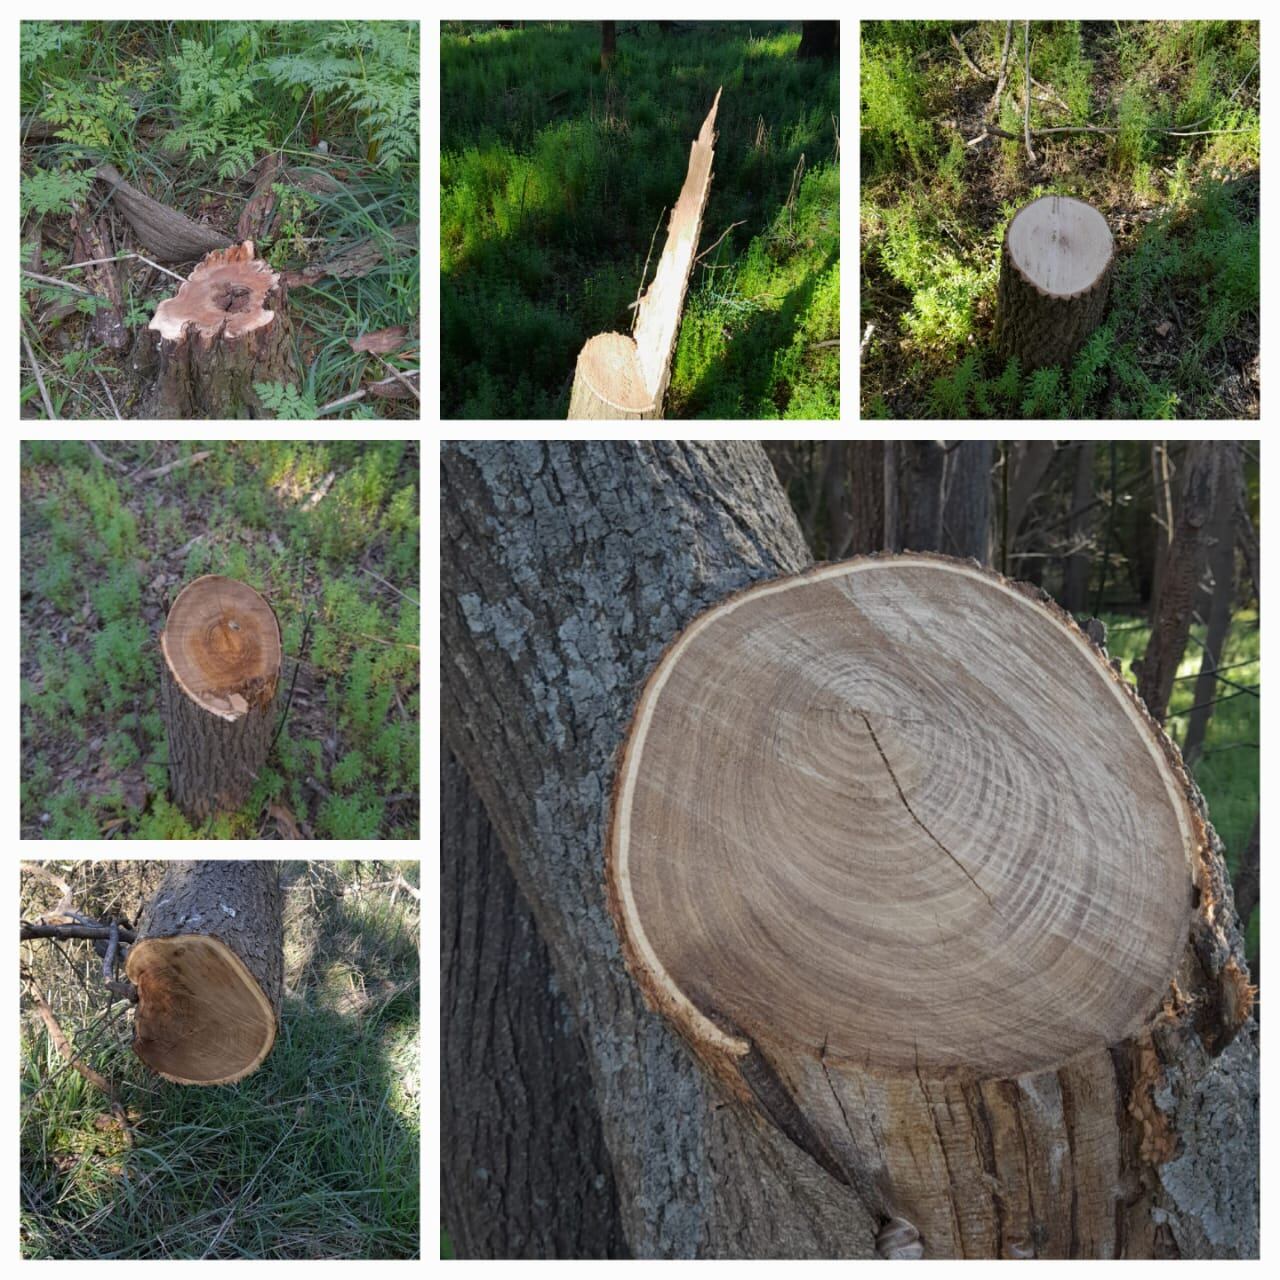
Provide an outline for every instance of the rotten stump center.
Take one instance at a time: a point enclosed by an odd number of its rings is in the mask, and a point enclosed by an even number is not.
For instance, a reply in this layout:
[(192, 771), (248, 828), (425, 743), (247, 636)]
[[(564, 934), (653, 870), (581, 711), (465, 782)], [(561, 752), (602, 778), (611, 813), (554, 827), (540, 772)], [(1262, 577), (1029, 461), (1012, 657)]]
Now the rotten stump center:
[(247, 286), (229, 284), (224, 284), (215, 287), (213, 294), (213, 300), (216, 307), (229, 313), (236, 313), (248, 310), (251, 291)]

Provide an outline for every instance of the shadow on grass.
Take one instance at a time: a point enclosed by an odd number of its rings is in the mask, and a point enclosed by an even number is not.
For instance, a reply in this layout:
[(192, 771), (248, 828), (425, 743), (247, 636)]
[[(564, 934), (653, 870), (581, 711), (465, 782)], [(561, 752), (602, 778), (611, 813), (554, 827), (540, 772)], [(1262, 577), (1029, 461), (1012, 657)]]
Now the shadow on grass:
[[(364, 899), (321, 896), (314, 906), (316, 931), (285, 973), (298, 984), (285, 992), (277, 1043), (261, 1069), (237, 1085), (208, 1088), (176, 1086), (147, 1073), (129, 1051), (122, 1018), (116, 1043), (92, 1060), (113, 1080), (133, 1124), (133, 1145), (128, 1146), (103, 1097), (75, 1075), (45, 1053), (43, 1033), (24, 1053), (24, 1116), (21, 1151), (22, 1255), (28, 1258), (293, 1258), (410, 1259), (420, 1257), (418, 1091), (419, 983), (416, 926)], [(287, 894), (310, 897), (303, 873), (293, 868), (283, 878)]]

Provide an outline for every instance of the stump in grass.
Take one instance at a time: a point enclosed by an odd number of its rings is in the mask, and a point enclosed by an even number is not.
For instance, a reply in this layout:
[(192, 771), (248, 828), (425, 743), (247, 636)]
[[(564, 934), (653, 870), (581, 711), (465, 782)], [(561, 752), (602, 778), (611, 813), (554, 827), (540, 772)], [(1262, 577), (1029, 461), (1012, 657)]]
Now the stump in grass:
[(156, 334), (157, 379), (145, 406), (145, 417), (181, 419), (231, 419), (267, 416), (253, 385), (258, 382), (298, 384), (300, 377), (288, 314), (285, 284), (266, 262), (255, 257), (253, 242), (247, 242), (208, 254), (174, 296), (160, 303), (148, 329)]
[(216, 814), (236, 810), (248, 796), (269, 751), (276, 726), (276, 700), (282, 661), (281, 635), (276, 617), (268, 603), (247, 584), (210, 574), (192, 581), (179, 595), (170, 610), (161, 636), (163, 697), (162, 703), (168, 738), (170, 784), (173, 801), (196, 825)]
[(1101, 321), (1106, 302), (1113, 254), (1113, 238), (1104, 217), (1091, 206), (1069, 197), (1045, 196), (1022, 208), (1010, 222), (1003, 243), (997, 303), (997, 346), (1003, 357), (1016, 356), (1023, 370), (1067, 364)]
[(273, 1047), (279, 1013), (282, 983), (282, 913), (277, 864), (270, 861), (173, 862), (155, 896), (142, 912), (137, 941), (129, 948), (125, 972), (138, 989), (134, 1051), (152, 1069), (174, 1083), (208, 1085), (233, 1083), (257, 1069)]
[(617, 774), (607, 856), (608, 896), (628, 964), (649, 1003), (669, 1019), (720, 1085), (881, 1215), (885, 1256), (975, 1257), (1160, 1256), (1187, 1201), (1216, 1183), (1215, 1144), (1236, 1133), (1241, 1160), (1250, 1160), (1246, 1055), (1213, 1067), (1249, 1015), (1252, 998), (1228, 902), (1221, 853), (1176, 751), (1099, 647), (1048, 600), (966, 562), (910, 555), (850, 561), (748, 589), (699, 616), (668, 648), (640, 696)]

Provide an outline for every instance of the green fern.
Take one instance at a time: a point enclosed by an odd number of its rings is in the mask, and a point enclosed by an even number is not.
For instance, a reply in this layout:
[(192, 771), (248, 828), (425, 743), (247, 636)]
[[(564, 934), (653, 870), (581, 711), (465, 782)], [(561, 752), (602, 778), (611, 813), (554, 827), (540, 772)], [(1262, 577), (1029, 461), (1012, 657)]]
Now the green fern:
[(1062, 404), (1062, 370), (1057, 367), (1037, 369), (1027, 379), (1026, 390), (1020, 409), (1026, 418), (1061, 418), (1065, 416)]
[(263, 405), (277, 420), (309, 420), (317, 418), (317, 406), (313, 392), (299, 393), (297, 387), (291, 384), (286, 386), (278, 383), (259, 382), (254, 384), (254, 389)]
[(33, 213), (39, 216), (69, 213), (83, 201), (93, 181), (92, 171), (79, 172), (60, 170), (37, 169), (21, 179), (21, 206), (23, 214)]

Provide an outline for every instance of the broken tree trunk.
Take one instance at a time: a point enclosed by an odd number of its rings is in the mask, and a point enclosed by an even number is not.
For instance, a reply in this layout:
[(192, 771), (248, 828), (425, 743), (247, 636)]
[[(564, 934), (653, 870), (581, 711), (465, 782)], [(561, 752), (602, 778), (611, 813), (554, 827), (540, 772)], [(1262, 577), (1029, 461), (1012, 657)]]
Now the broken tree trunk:
[(111, 189), (112, 196), (144, 248), (154, 257), (163, 262), (176, 263), (193, 261), (212, 251), (227, 247), (232, 243), (225, 235), (191, 220), (139, 191), (127, 182), (111, 164), (103, 163), (97, 167), (94, 175)]
[(660, 419), (684, 301), (700, 233), (703, 213), (709, 193), (715, 136), (714, 127), (721, 92), (719, 88), (710, 110), (692, 147), (686, 179), (669, 221), (668, 237), (651, 286), (638, 303), (633, 336), (616, 333), (597, 334), (586, 343), (578, 358), (568, 414), (569, 419)]
[(188, 584), (174, 601), (161, 636), (162, 710), (168, 736), (170, 785), (173, 801), (196, 825), (219, 813), (236, 811), (248, 796), (270, 750), (276, 723), (276, 701), (282, 662), (281, 636), (277, 619), (269, 604), (247, 584), (216, 575), (205, 575)]
[(259, 1068), (273, 1046), (281, 1003), (283, 926), (278, 863), (260, 860), (172, 862), (156, 894), (142, 912), (137, 940), (130, 946), (125, 968), (138, 993), (134, 1050), (150, 1068), (174, 1083), (203, 1085), (232, 1084)]
[(298, 384), (300, 376), (287, 309), (287, 286), (265, 261), (254, 256), (254, 243), (247, 242), (208, 254), (174, 296), (161, 302), (148, 327), (155, 335), (157, 379), (148, 397), (143, 417), (170, 419), (251, 418), (266, 416), (254, 383)]
[(1016, 356), (1023, 370), (1067, 364), (1101, 321), (1106, 304), (1114, 242), (1104, 217), (1091, 206), (1066, 196), (1045, 196), (1024, 207), (1009, 223), (1003, 244), (997, 302), (996, 341), (1002, 356)]
[(1256, 1091), (1247, 1051), (1220, 1059), (1251, 1015), (1252, 999), (1220, 849), (1178, 753), (1104, 654), (1056, 604), (965, 561), (907, 555), (855, 560), (760, 584), (705, 611), (666, 650), (640, 696), (618, 767), (606, 857), (609, 903), (630, 970), (650, 1005), (670, 1020), (723, 1091), (787, 1137), (879, 1219), (881, 1255), (943, 1258), (1247, 1256), (1256, 1249), (1256, 1205), (1250, 1192), (1231, 1228), (1217, 1216), (1219, 1160), (1245, 1161), (1240, 1186), (1256, 1188)]

